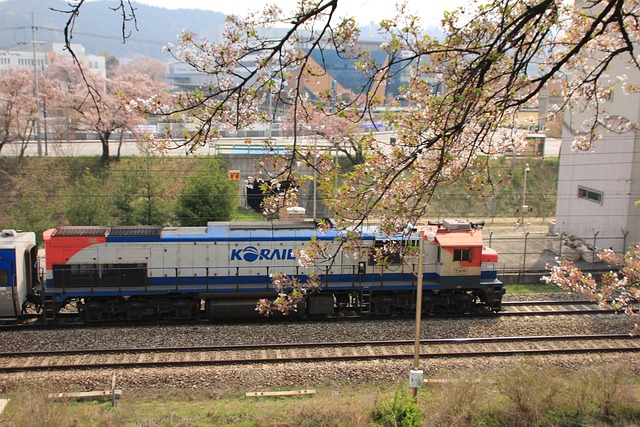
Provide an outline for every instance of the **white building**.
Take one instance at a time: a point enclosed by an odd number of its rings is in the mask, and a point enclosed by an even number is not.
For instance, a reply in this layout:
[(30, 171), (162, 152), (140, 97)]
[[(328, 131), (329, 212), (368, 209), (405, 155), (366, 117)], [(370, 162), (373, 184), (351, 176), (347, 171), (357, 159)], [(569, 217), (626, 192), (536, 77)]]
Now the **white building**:
[[(32, 71), (34, 68), (34, 56), (33, 52), (25, 51), (12, 51), (0, 50), (0, 75), (6, 75), (9, 68), (20, 68), (27, 69)], [(35, 58), (36, 64), (38, 70), (43, 70), (46, 64), (46, 53), (42, 52), (36, 52)]]
[[(23, 68), (33, 71), (34, 67), (34, 53), (31, 51), (4, 51), (0, 50), (0, 75), (5, 75), (10, 68)], [(106, 59), (104, 56), (87, 54), (84, 47), (80, 45), (73, 44), (72, 46), (79, 61), (86, 67), (96, 73), (106, 78)], [(50, 51), (36, 51), (35, 58), (37, 69), (43, 71), (49, 63), (54, 61), (58, 58), (64, 58), (71, 61), (71, 56), (64, 48), (64, 43), (52, 43)]]
[(179, 62), (173, 62), (168, 65), (168, 73), (166, 78), (168, 83), (174, 87), (184, 91), (190, 91), (200, 87), (215, 83), (214, 78), (206, 73), (200, 72), (189, 65)]
[[(103, 77), (106, 78), (106, 58), (101, 55), (97, 55), (87, 54), (84, 46), (77, 44), (72, 44), (71, 46), (79, 62), (84, 66)], [(50, 59), (52, 62), (59, 58), (64, 58), (68, 60), (72, 60), (70, 53), (65, 48), (64, 43), (52, 43), (49, 55)]]
[[(595, 142), (588, 152), (571, 150), (571, 145), (574, 140), (574, 133), (580, 131), (583, 120), (593, 116), (593, 111), (579, 112), (571, 110), (565, 112), (565, 118), (559, 164), (559, 174), (555, 232), (578, 236), (588, 243), (595, 243), (598, 248), (612, 248), (618, 253), (625, 252), (633, 242), (640, 242), (640, 208), (634, 205), (640, 199), (640, 134), (635, 130), (619, 133), (606, 131), (603, 126), (600, 130), (604, 138)], [(625, 94), (621, 84), (615, 84), (606, 106), (612, 117), (606, 124), (611, 128), (618, 128), (626, 123), (640, 123), (640, 94)], [(609, 74), (613, 76), (626, 74), (630, 82), (640, 83), (640, 72), (634, 68), (625, 68), (620, 63), (611, 67)]]
[[(217, 85), (219, 77), (205, 73), (196, 69), (190, 65), (178, 61), (168, 64), (168, 73), (166, 79), (168, 84), (179, 90), (189, 91), (209, 85)], [(242, 64), (234, 70), (237, 75), (242, 76), (246, 76), (251, 71), (255, 69), (256, 56), (250, 56), (240, 63)]]

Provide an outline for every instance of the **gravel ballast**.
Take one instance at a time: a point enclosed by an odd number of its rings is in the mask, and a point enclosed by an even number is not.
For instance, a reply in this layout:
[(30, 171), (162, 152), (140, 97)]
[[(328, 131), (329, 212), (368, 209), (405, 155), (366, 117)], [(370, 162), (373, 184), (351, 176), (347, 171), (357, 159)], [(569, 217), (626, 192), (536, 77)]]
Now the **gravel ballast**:
[[(113, 327), (94, 327), (77, 329), (5, 331), (0, 342), (0, 352), (75, 349), (151, 347), (162, 347), (309, 342), (334, 342), (358, 340), (413, 340), (415, 331), (415, 321), (391, 319), (342, 322), (311, 322), (220, 325), (216, 324), (148, 326), (119, 328)], [(351, 383), (376, 382), (394, 382), (406, 378), (413, 361), (379, 361), (368, 362), (269, 364), (245, 366), (128, 369), (116, 370), (118, 387), (125, 390), (202, 389), (212, 392), (232, 389), (247, 390), (281, 387), (301, 387), (335, 381)], [(632, 329), (635, 319), (624, 315), (559, 316), (474, 318), (424, 318), (421, 325), (421, 338), (453, 338), (507, 336), (610, 334), (626, 334)], [(589, 354), (581, 356), (540, 356), (532, 357), (454, 358), (421, 361), (421, 366), (430, 377), (463, 370), (481, 374), (490, 370), (525, 362), (573, 369), (599, 363), (605, 364), (622, 363), (630, 364), (633, 371), (638, 372), (638, 356), (629, 354)], [(38, 385), (44, 380), (47, 388), (59, 391), (103, 390), (110, 387), (113, 370), (97, 370), (72, 372), (0, 374), (0, 393), (29, 384)], [(580, 299), (568, 294), (554, 294), (548, 298), (542, 294), (536, 294), (528, 299)]]

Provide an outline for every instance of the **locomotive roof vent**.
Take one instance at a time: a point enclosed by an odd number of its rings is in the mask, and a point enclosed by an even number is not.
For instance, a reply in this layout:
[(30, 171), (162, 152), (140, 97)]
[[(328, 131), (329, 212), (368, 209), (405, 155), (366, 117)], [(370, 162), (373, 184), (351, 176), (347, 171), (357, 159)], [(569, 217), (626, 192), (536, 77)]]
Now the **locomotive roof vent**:
[(471, 223), (467, 221), (460, 219), (444, 219), (442, 225), (445, 228), (452, 231), (464, 231), (471, 230)]
[(102, 226), (58, 226), (55, 232), (54, 237), (100, 237), (105, 236), (108, 229), (108, 227)]
[(109, 236), (160, 236), (162, 230), (162, 226), (115, 226), (110, 228)]
[[(316, 228), (316, 223), (313, 221), (271, 221), (269, 222), (237, 222), (228, 224), (228, 229), (232, 231), (239, 230), (285, 230), (312, 229)], [(209, 225), (213, 225), (216, 223), (209, 223)]]

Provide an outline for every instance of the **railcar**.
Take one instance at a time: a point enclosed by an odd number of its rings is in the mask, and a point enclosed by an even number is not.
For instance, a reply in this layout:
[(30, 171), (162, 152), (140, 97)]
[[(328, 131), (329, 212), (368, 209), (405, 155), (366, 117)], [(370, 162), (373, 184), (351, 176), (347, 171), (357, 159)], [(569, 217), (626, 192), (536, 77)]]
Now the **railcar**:
[(17, 319), (22, 317), (26, 303), (35, 296), (35, 288), (38, 283), (38, 272), (35, 267), (37, 260), (37, 253), (36, 238), (35, 233), (12, 230), (1, 230), (0, 235), (0, 318), (7, 319)]
[[(212, 222), (202, 227), (169, 227), (139, 226), (93, 227), (62, 226), (46, 231), (43, 236), (46, 255), (45, 275), (39, 293), (46, 320), (54, 321), (63, 307), (72, 303), (85, 321), (156, 319), (197, 319), (203, 316), (211, 320), (257, 317), (256, 304), (260, 298), (273, 298), (278, 296), (271, 279), (272, 274), (279, 273), (304, 279), (310, 270), (300, 266), (296, 254), (314, 239), (326, 243), (327, 258), (316, 259), (315, 268), (321, 284), (298, 305), (296, 314), (302, 316), (365, 315), (404, 314), (414, 312), (419, 256), (390, 256), (383, 267), (372, 255), (373, 249), (387, 244), (395, 239), (402, 244), (418, 245), (419, 230), (415, 229), (409, 238), (382, 236), (372, 228), (362, 234), (362, 251), (355, 255), (344, 250), (340, 244), (341, 230), (320, 230), (313, 221), (276, 221), (248, 223)], [(445, 220), (441, 223), (422, 227), (424, 242), (423, 310), (427, 313), (444, 312), (464, 313), (476, 310), (500, 311), (504, 285), (497, 279), (497, 252), (483, 246), (482, 231), (473, 222)]]

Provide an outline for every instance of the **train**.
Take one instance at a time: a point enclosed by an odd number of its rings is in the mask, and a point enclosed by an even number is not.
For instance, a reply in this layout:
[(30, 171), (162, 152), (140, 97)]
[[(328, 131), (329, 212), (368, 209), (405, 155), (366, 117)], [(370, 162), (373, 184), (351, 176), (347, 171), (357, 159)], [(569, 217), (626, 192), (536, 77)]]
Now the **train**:
[[(373, 228), (361, 231), (361, 251), (355, 255), (343, 249), (344, 231), (333, 227), (320, 227), (317, 221), (305, 220), (249, 222), (212, 222), (200, 227), (142, 226), (60, 226), (43, 232), (44, 256), (39, 254), (35, 233), (4, 229), (0, 234), (0, 319), (22, 319), (28, 312), (47, 322), (55, 322), (67, 312), (75, 313), (85, 322), (132, 321), (150, 319), (186, 320), (210, 320), (245, 319), (258, 316), (255, 303), (262, 298), (274, 298), (279, 294), (271, 278), (276, 273), (303, 279), (309, 276), (309, 270), (301, 266), (297, 256), (312, 241), (325, 242), (330, 261), (318, 259), (315, 268), (320, 286), (307, 294), (292, 314), (302, 317), (400, 315), (415, 312), (418, 280), (418, 261), (423, 260), (423, 313), (467, 313), (477, 311), (500, 312), (504, 286), (498, 278), (498, 253), (483, 245), (482, 224), (456, 219), (446, 219), (440, 222), (413, 227), (410, 232), (386, 237)], [(415, 252), (388, 257), (383, 265), (373, 256), (374, 250), (395, 241), (399, 244), (418, 246), (421, 235), (424, 240), (422, 257)]]

